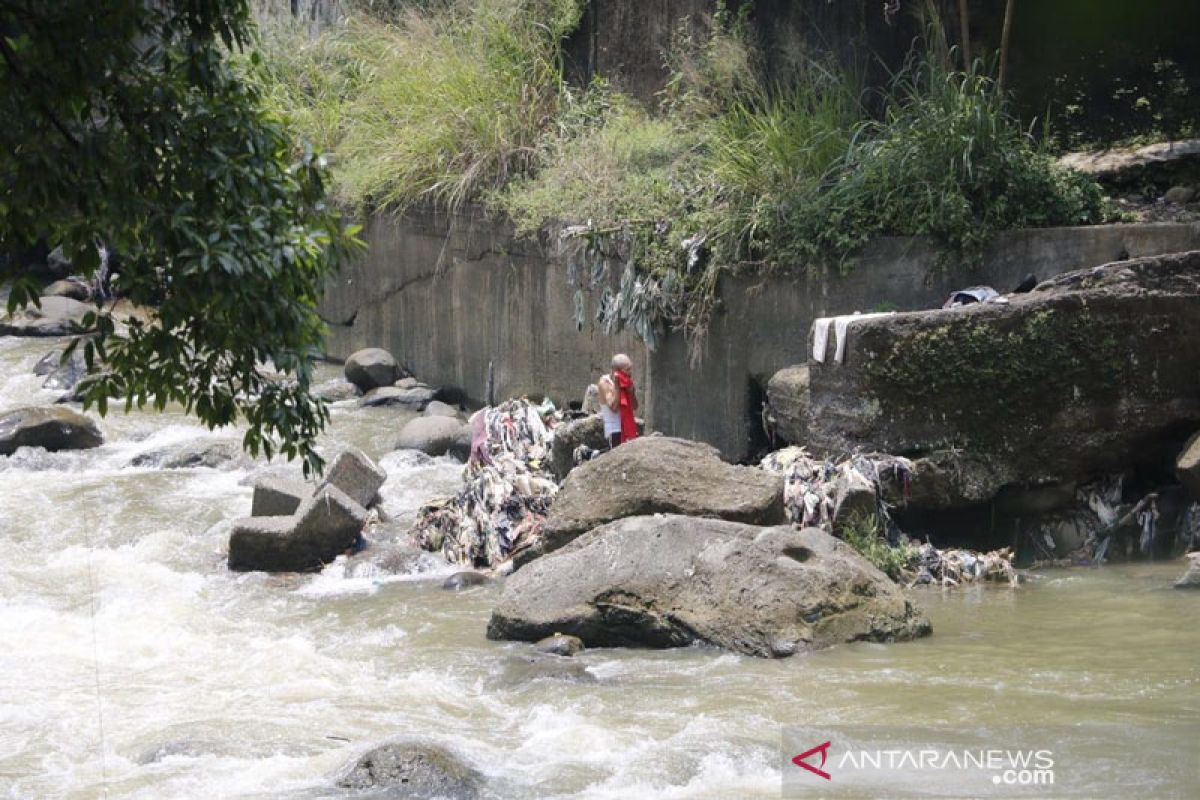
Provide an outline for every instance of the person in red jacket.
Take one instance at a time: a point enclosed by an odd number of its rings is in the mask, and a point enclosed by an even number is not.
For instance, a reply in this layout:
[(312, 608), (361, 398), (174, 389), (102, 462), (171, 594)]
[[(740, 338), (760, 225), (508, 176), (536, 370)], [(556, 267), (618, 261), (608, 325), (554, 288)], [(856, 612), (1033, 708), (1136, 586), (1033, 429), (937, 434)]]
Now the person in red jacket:
[(616, 390), (616, 404), (614, 410), (619, 414), (620, 422), (620, 443), (631, 441), (639, 436), (635, 417), (635, 413), (638, 408), (638, 400), (634, 383), (631, 373), (632, 363), (629, 357), (624, 354), (617, 354), (612, 361), (612, 377)]

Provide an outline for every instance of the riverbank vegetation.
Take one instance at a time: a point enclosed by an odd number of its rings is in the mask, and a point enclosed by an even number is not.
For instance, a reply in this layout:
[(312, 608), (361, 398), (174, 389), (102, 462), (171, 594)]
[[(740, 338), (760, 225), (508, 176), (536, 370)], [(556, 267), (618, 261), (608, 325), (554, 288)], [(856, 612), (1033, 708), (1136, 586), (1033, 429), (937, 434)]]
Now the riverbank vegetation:
[(1059, 168), (1010, 108), (985, 58), (963, 69), (933, 16), (926, 35), (886, 86), (867, 89), (858, 70), (811, 56), (766, 74), (740, 15), (721, 7), (704, 37), (680, 34), (668, 55), (672, 78), (651, 109), (597, 79), (584, 88), (563, 80), (563, 39), (580, 20), (578, 0), (451, 1), (358, 14), (341, 27), (316, 38), (276, 29), (266, 31), (259, 78), (276, 109), (333, 156), (337, 195), (350, 207), (403, 209), (414, 203), (478, 203), (513, 220), (520, 232), (531, 236), (552, 228), (572, 267), (580, 325), (592, 292), (595, 318), (607, 329), (631, 328), (653, 347), (664, 326), (675, 327), (699, 343), (715, 306), (720, 274), (740, 268), (787, 269), (853, 268), (856, 254), (872, 238), (890, 235), (927, 235), (941, 247), (945, 266), (976, 264), (994, 233), (1011, 228), (1100, 223), (1113, 216), (1096, 183)]

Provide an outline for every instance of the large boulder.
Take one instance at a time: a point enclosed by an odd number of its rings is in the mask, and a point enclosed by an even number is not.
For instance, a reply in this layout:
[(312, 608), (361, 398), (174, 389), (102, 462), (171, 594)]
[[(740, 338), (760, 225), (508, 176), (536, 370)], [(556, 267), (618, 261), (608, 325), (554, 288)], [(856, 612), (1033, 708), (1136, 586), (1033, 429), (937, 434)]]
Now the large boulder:
[(675, 647), (704, 642), (755, 656), (779, 657), (855, 640), (886, 641), (911, 639), (931, 632), (925, 614), (912, 606), (898, 586), (846, 544), (817, 529), (788, 526), (758, 527), (728, 521), (658, 514), (621, 520), (595, 529), (557, 551), (518, 570), (508, 578), (488, 624), (488, 638), (536, 641), (558, 633), (579, 637), (586, 647), (615, 646)]
[(344, 374), (347, 380), (359, 387), (364, 392), (378, 387), (389, 386), (402, 377), (403, 372), (393, 356), (387, 351), (380, 348), (367, 348), (355, 352), (346, 359), (344, 366)]
[(644, 437), (625, 444), (586, 463), (573, 470), (556, 497), (539, 540), (514, 558), (518, 566), (563, 546), (585, 532), (616, 519), (655, 513), (676, 513), (699, 517), (711, 517), (759, 525), (785, 523), (782, 477), (754, 467), (731, 465), (722, 461), (717, 450), (709, 445), (669, 437)]
[(1078, 483), (1152, 459), (1165, 459), (1181, 428), (1200, 424), (1200, 251), (1124, 261), (1064, 274), (1004, 303), (976, 304), (954, 309), (893, 314), (859, 321), (849, 327), (845, 363), (810, 363), (809, 447), (821, 455), (870, 450), (931, 460), (917, 462), (909, 504), (918, 507), (960, 507), (988, 501), (1004, 486)]
[(87, 283), (81, 280), (69, 278), (55, 281), (42, 290), (42, 296), (65, 297), (85, 303), (93, 298), (91, 289)]
[(1187, 441), (1182, 451), (1176, 459), (1175, 470), (1181, 482), (1195, 500), (1200, 500), (1200, 431)]
[[(562, 482), (574, 467), (574, 453), (578, 447), (584, 446), (597, 451), (605, 451), (609, 449), (609, 441), (605, 435), (602, 417), (597, 413), (563, 423), (554, 429), (551, 452), (551, 470), (557, 480)], [(644, 432), (644, 420), (637, 418), (636, 422), (639, 433)]]
[(95, 422), (86, 416), (62, 407), (42, 408), (29, 407), (16, 410), (0, 416), (0, 455), (10, 455), (18, 448), (23, 446), (44, 448), (49, 451), (87, 449), (103, 445), (103, 437)]
[(338, 782), (338, 787), (360, 791), (385, 792), (381, 797), (414, 799), (451, 798), (466, 800), (479, 796), (484, 783), (482, 775), (445, 749), (426, 743), (393, 743), (376, 748), (362, 756)]
[(326, 564), (357, 544), (367, 518), (367, 512), (362, 506), (334, 486), (324, 486), (312, 497), (304, 502), (293, 516), (265, 516), (244, 518), (235, 522), (229, 544), (228, 567), (234, 571), (303, 572), (318, 571)]
[(346, 494), (359, 505), (365, 508), (372, 505), (388, 474), (363, 452), (356, 449), (350, 449), (339, 454), (330, 466), (319, 488), (335, 487)]
[(30, 305), (11, 314), (0, 314), (0, 335), (7, 335), (31, 337), (66, 336), (74, 332), (81, 326), (84, 316), (95, 309), (91, 305), (66, 297), (40, 297), (40, 307)]
[(305, 481), (282, 477), (266, 476), (257, 480), (254, 484), (251, 517), (288, 516), (294, 514), (303, 502), (313, 494), (313, 487)]
[(786, 442), (791, 444), (804, 445), (807, 440), (807, 426), (809, 399), (809, 370), (807, 365), (798, 365), (784, 368), (775, 373), (769, 380), (767, 386), (767, 399), (775, 433)]
[(417, 450), (431, 456), (440, 456), (448, 453), (463, 461), (469, 457), (471, 446), (471, 433), (469, 425), (453, 417), (439, 416), (428, 416), (411, 419), (401, 430), (396, 445), (396, 449), (410, 449)]

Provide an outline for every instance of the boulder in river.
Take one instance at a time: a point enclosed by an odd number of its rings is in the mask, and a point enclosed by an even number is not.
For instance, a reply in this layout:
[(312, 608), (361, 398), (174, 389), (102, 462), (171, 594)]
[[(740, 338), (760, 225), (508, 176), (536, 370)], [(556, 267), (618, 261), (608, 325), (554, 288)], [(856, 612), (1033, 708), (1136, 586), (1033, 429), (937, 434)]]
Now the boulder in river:
[(364, 508), (371, 507), (388, 474), (360, 450), (350, 449), (339, 454), (330, 466), (318, 490), (328, 487), (335, 487), (346, 494), (356, 503)]
[(364, 392), (380, 387), (390, 386), (403, 376), (403, 371), (390, 353), (380, 348), (367, 348), (355, 352), (346, 359), (344, 366), (344, 374), (346, 379), (357, 386)]
[(567, 657), (574, 656), (585, 649), (583, 642), (577, 637), (556, 633), (537, 642), (535, 646), (538, 652)]
[(421, 385), (408, 388), (400, 388), (392, 386), (384, 386), (367, 391), (359, 401), (360, 407), (378, 407), (382, 406), (407, 408), (417, 411), (423, 411), (435, 397), (435, 392), (432, 388)]
[(1188, 554), (1188, 567), (1184, 574), (1175, 582), (1174, 587), (1178, 589), (1185, 589), (1200, 590), (1200, 552)]
[(156, 467), (162, 469), (181, 469), (194, 468), (233, 469), (246, 466), (251, 462), (238, 441), (203, 439), (173, 445), (169, 445), (139, 454), (130, 461), (130, 466), (139, 467)]
[(455, 573), (446, 579), (441, 585), (442, 589), (450, 591), (461, 591), (467, 589), (490, 584), (492, 580), (489, 576), (481, 572), (466, 570)]
[(15, 410), (0, 416), (0, 455), (11, 455), (18, 447), (42, 447), (49, 451), (87, 449), (103, 445), (103, 437), (95, 422), (88, 417), (66, 408), (58, 407), (45, 408), (31, 407)]
[(787, 526), (759, 527), (729, 521), (657, 514), (625, 519), (594, 529), (559, 550), (514, 572), (507, 580), (488, 624), (488, 638), (536, 641), (557, 633), (577, 636), (587, 647), (618, 646), (669, 647), (708, 643), (755, 656), (782, 657), (843, 642), (904, 640), (926, 635), (932, 630), (924, 614), (909, 602), (900, 588), (848, 545), (818, 529)]
[(0, 314), (0, 335), (35, 337), (64, 336), (69, 335), (79, 328), (85, 315), (95, 310), (93, 306), (67, 297), (40, 297), (40, 307), (30, 305), (11, 314)]
[(87, 302), (92, 299), (91, 289), (86, 282), (76, 279), (67, 278), (53, 282), (42, 290), (42, 296), (66, 297), (81, 302)]
[(353, 382), (340, 378), (334, 378), (320, 384), (313, 388), (312, 393), (316, 396), (328, 402), (334, 402), (355, 399), (361, 396), (362, 392)]
[[(1200, 250), (1124, 261), (1061, 275), (1003, 303), (979, 303), (959, 308), (894, 314), (861, 320), (848, 327), (844, 362), (811, 363), (807, 445), (819, 455), (864, 451), (934, 459), (934, 464), (917, 461), (909, 505), (920, 509), (961, 507), (992, 500), (1005, 485), (1080, 483), (1168, 453), (1181, 429), (1200, 427), (1200, 396), (1195, 383), (1200, 370)], [(920, 486), (940, 473), (936, 486)]]
[(367, 519), (367, 510), (335, 486), (323, 486), (315, 495), (304, 502), (293, 516), (268, 516), (243, 518), (235, 522), (229, 545), (228, 567), (235, 571), (299, 572), (318, 571), (326, 564), (357, 544)]
[(76, 385), (87, 373), (87, 369), (82, 347), (77, 347), (72, 353), (70, 358), (64, 363), (62, 359), (62, 351), (52, 351), (38, 361), (34, 368), (34, 374), (46, 377), (42, 385), (45, 389), (70, 391), (74, 389)]
[(444, 417), (461, 418), (461, 413), (458, 407), (438, 400), (433, 400), (425, 407), (423, 415), (433, 417)]
[(471, 434), (469, 425), (454, 417), (438, 416), (413, 418), (401, 429), (395, 448), (417, 450), (431, 456), (440, 456), (448, 453), (463, 461), (469, 456), (471, 447)]
[(518, 566), (560, 547), (585, 532), (615, 519), (655, 513), (675, 513), (701, 517), (711, 517), (759, 525), (779, 524), (786, 521), (782, 477), (754, 467), (731, 465), (721, 460), (717, 450), (709, 445), (675, 438), (654, 436), (638, 438), (573, 469), (557, 496), (537, 543), (513, 557)]
[(443, 748), (429, 743), (389, 743), (364, 754), (337, 783), (339, 787), (347, 789), (381, 791), (388, 797), (421, 799), (450, 798), (469, 800), (480, 795), (484, 782), (483, 775)]

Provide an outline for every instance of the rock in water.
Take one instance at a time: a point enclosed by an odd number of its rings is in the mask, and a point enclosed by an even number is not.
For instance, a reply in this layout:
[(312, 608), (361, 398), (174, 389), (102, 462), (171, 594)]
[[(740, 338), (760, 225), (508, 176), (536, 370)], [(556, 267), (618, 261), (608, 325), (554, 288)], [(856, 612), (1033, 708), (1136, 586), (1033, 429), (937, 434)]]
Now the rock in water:
[(304, 481), (285, 478), (266, 476), (255, 482), (253, 494), (251, 516), (256, 517), (286, 516), (294, 514), (305, 499), (313, 495), (313, 487)]
[(395, 743), (379, 747), (362, 756), (338, 783), (339, 787), (358, 790), (392, 790), (385, 796), (400, 798), (452, 798), (466, 800), (478, 797), (483, 785), (483, 776), (442, 747), (421, 743)]
[(776, 434), (788, 443), (803, 446), (807, 440), (807, 423), (809, 400), (809, 368), (805, 365), (786, 367), (774, 374), (767, 383), (767, 393), (768, 403)]
[(360, 450), (352, 449), (343, 452), (334, 460), (318, 490), (332, 486), (343, 492), (364, 509), (370, 506), (387, 477), (387, 473)]
[(845, 363), (810, 364), (809, 446), (815, 453), (882, 452), (911, 457), (934, 456), (944, 478), (937, 492), (924, 492), (918, 484), (934, 472), (917, 460), (910, 505), (918, 507), (956, 507), (989, 501), (1005, 486), (1015, 484), (1085, 482), (1095, 476), (1123, 470), (1156, 450), (1164, 451), (1182, 427), (1200, 427), (1200, 394), (1195, 387), (1200, 368), (1200, 250), (1124, 261), (1064, 274), (1039, 284), (1033, 292), (1011, 296), (1008, 303), (977, 304), (957, 309), (901, 313), (854, 322), (847, 332)]
[(430, 416), (460, 418), (461, 414), (457, 407), (438, 400), (432, 400), (423, 412), (425, 416)]
[(722, 461), (716, 449), (708, 445), (669, 437), (643, 437), (621, 446), (574, 469), (556, 497), (538, 543), (515, 558), (518, 566), (565, 545), (580, 534), (613, 520), (645, 514), (670, 513), (717, 518), (759, 525), (779, 524), (786, 521), (781, 477), (756, 468), (731, 465)]
[(88, 302), (91, 298), (91, 289), (85, 282), (68, 278), (56, 281), (47, 286), (42, 292), (43, 296), (49, 296), (66, 297), (81, 302)]
[(76, 385), (87, 373), (87, 369), (82, 347), (77, 347), (67, 361), (63, 364), (61, 351), (54, 351), (48, 354), (38, 361), (34, 368), (34, 374), (46, 376), (42, 385), (45, 389), (70, 391), (74, 389)]
[(470, 427), (456, 418), (443, 416), (430, 416), (412, 419), (402, 428), (396, 444), (396, 449), (410, 449), (417, 450), (431, 456), (440, 456), (448, 453), (465, 462), (471, 450), (471, 438)]
[(1185, 589), (1200, 590), (1200, 552), (1188, 554), (1189, 562), (1188, 568), (1184, 574), (1175, 582), (1174, 587), (1178, 589)]
[(402, 377), (403, 373), (395, 359), (389, 352), (380, 348), (367, 348), (355, 352), (346, 359), (344, 366), (344, 377), (364, 392), (378, 387), (389, 386)]
[(91, 305), (66, 297), (40, 297), (40, 308), (30, 305), (11, 314), (0, 314), (0, 335), (7, 335), (33, 337), (46, 336), (64, 336), (73, 333), (81, 324), (82, 320), (87, 313), (95, 310)]
[(157, 467), (163, 469), (206, 468), (237, 468), (251, 463), (238, 442), (219, 440), (202, 440), (179, 445), (170, 445), (137, 455), (130, 462), (130, 466), (139, 467)]
[(566, 657), (573, 656), (585, 649), (582, 641), (578, 637), (558, 634), (537, 641), (535, 647), (539, 652)]
[(430, 387), (418, 385), (410, 388), (400, 388), (392, 386), (384, 386), (367, 391), (359, 401), (361, 407), (395, 406), (409, 408), (416, 411), (423, 411), (435, 397), (435, 391)]
[(621, 520), (591, 531), (556, 552), (523, 567), (508, 578), (488, 625), (488, 638), (535, 641), (559, 632), (578, 637), (587, 647), (610, 646), (674, 647), (703, 642), (759, 657), (782, 657), (843, 642), (904, 640), (926, 635), (932, 630), (924, 614), (910, 604), (898, 586), (846, 544), (814, 528), (759, 527), (720, 520), (658, 514)]
[(88, 417), (68, 409), (59, 407), (47, 408), (31, 408), (19, 409), (0, 416), (0, 455), (10, 455), (18, 448), (23, 446), (44, 448), (49, 451), (85, 449), (95, 448), (103, 444), (103, 437), (94, 421)]
[(323, 486), (316, 495), (304, 502), (293, 516), (271, 516), (243, 518), (235, 522), (229, 545), (228, 567), (235, 571), (299, 572), (318, 571), (325, 565), (357, 543), (367, 519), (367, 510), (334, 486)]
[(461, 591), (470, 588), (486, 585), (491, 583), (491, 578), (481, 572), (471, 571), (460, 571), (447, 578), (442, 584), (442, 589), (450, 591)]
[(311, 392), (316, 396), (329, 402), (335, 402), (354, 399), (358, 398), (362, 393), (356, 385), (345, 379), (336, 378), (324, 382), (315, 387)]

